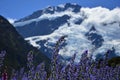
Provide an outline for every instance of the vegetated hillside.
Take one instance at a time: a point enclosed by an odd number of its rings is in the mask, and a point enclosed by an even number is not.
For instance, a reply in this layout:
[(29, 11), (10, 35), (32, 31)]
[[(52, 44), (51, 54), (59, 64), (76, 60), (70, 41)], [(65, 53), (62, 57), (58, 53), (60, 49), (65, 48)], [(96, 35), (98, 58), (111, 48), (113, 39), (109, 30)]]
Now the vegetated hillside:
[(28, 52), (32, 50), (34, 54), (35, 60), (34, 59), (35, 63), (36, 64), (37, 64), (41, 62), (45, 62), (47, 66), (49, 65), (50, 61), (50, 59), (49, 59), (43, 54), (38, 50), (31, 45), (26, 41), (25, 42), (24, 38), (20, 35), (19, 34), (13, 26), (13, 25), (10, 24), (4, 17), (0, 16), (0, 51), (5, 50), (6, 50), (7, 54), (6, 54), (4, 62), (4, 66), (7, 66), (8, 72), (11, 72), (13, 68), (18, 70), (19, 69), (23, 67), (26, 67), (27, 63), (26, 64), (27, 60), (27, 56)]

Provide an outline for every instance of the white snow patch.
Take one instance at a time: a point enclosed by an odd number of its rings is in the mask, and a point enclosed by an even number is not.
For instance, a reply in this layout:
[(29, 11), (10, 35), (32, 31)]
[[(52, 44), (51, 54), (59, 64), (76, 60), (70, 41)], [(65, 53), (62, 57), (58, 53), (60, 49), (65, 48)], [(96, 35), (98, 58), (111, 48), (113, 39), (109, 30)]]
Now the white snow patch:
[(63, 8), (65, 7), (65, 4), (62, 4), (58, 5), (58, 7)]
[(11, 18), (7, 18), (8, 22), (9, 21), (12, 25), (16, 19)]

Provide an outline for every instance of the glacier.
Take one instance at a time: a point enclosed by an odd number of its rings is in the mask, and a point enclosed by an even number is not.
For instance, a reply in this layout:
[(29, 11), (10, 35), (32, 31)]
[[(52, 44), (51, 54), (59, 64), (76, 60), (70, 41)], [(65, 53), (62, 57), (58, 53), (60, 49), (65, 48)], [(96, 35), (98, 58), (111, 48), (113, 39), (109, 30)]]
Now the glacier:
[[(74, 13), (72, 8), (70, 8), (62, 12), (56, 12), (53, 14), (46, 13), (38, 17), (38, 18), (25, 21), (21, 22), (14, 23), (14, 26), (22, 26), (30, 23), (34, 21), (38, 22), (39, 21), (45, 19), (53, 20), (58, 17), (60, 17), (64, 15), (69, 15), (70, 17), (70, 18), (67, 23), (66, 23), (62, 25), (52, 33), (47, 35), (33, 36), (25, 38), (25, 40), (29, 41), (33, 46), (38, 48), (39, 50), (41, 47), (38, 43), (37, 45), (37, 41), (46, 40), (46, 42), (44, 45), (49, 48), (52, 48), (52, 46), (48, 44), (55, 44), (58, 39), (62, 36), (67, 35), (67, 38), (64, 39), (66, 40), (65, 43), (68, 44), (64, 46), (60, 49), (59, 54), (65, 58), (66, 57), (70, 57), (75, 53), (77, 53), (76, 60), (77, 61), (79, 61), (80, 58), (82, 53), (86, 50), (90, 51), (89, 52), (89, 55), (93, 55), (94, 60), (95, 58), (95, 57), (98, 53), (103, 54), (109, 49), (111, 49), (113, 46), (116, 50), (116, 55), (120, 56), (120, 34), (119, 36), (120, 30), (120, 8), (118, 8), (118, 7), (111, 10), (103, 7), (87, 8), (89, 7), (82, 7), (78, 13)], [(95, 49), (95, 46), (90, 43), (92, 42), (88, 40), (85, 35), (90, 29), (93, 25), (96, 29), (98, 34), (99, 34), (103, 37), (104, 41), (102, 46), (99, 48)], [(81, 20), (79, 24), (76, 24), (77, 20), (78, 21)], [(58, 5), (63, 8), (64, 8), (64, 5)]]

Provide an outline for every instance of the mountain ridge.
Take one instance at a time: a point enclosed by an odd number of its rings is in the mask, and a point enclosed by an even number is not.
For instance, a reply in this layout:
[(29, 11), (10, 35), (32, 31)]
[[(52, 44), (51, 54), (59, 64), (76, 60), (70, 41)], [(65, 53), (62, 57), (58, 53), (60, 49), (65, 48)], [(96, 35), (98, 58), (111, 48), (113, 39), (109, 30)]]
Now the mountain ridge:
[[(49, 52), (47, 52), (50, 48), (52, 51), (53, 46), (58, 39), (62, 36), (66, 35), (68, 36), (65, 43), (68, 44), (61, 48), (59, 54), (64, 57), (69, 57), (73, 55), (75, 53), (77, 53), (77, 57), (76, 61), (79, 61), (79, 59), (82, 53), (79, 53), (87, 49), (89, 52), (89, 54), (91, 54), (95, 57), (98, 53), (103, 54), (107, 51), (105, 50), (111, 49), (113, 46), (116, 50), (116, 55), (120, 55), (119, 50), (120, 52), (120, 36), (116, 34), (118, 34), (120, 33), (119, 28), (120, 30), (120, 9), (118, 8), (117, 8), (110, 10), (106, 8), (100, 7), (91, 8), (81, 7), (75, 12), (73, 10), (75, 9), (70, 7), (64, 10), (61, 10), (61, 12), (49, 13), (45, 13), (40, 16), (40, 17), (30, 20), (21, 22), (17, 22), (14, 24), (19, 33), (23, 35), (21, 36), (24, 36), (25, 40), (27, 40), (33, 45), (41, 50), (42, 50), (42, 52), (49, 56)], [(33, 35), (29, 34), (29, 36), (25, 37), (26, 36), (22, 34), (29, 30), (29, 27), (32, 29), (30, 30), (35, 29), (36, 27), (37, 30), (30, 31), (33, 33), (37, 32), (40, 33), (43, 31), (44, 33), (48, 32), (52, 32), (44, 35), (42, 34)], [(91, 31), (90, 30), (93, 25), (96, 30), (98, 30), (93, 34), (94, 31), (89, 32)], [(88, 33), (93, 33), (88, 35), (88, 36), (92, 36), (89, 39), (84, 35)], [(45, 22), (43, 23), (47, 25), (42, 25), (41, 21), (44, 21), (42, 20), (48, 20), (49, 22)], [(65, 19), (64, 17), (61, 16), (67, 16), (70, 18)], [(61, 5), (60, 7), (63, 8), (65, 8), (65, 5)], [(61, 21), (61, 20), (65, 20), (62, 24)], [(55, 25), (51, 25), (54, 23), (58, 23)], [(53, 23), (49, 24), (47, 23), (51, 22)], [(39, 31), (38, 28), (35, 26), (39, 27)], [(60, 20), (56, 20), (59, 18)], [(58, 24), (60, 24), (61, 25), (56, 25)], [(47, 30), (44, 29), (47, 28)], [(97, 38), (95, 37), (96, 35), (97, 37)], [(51, 8), (50, 6), (49, 8)], [(44, 8), (43, 10), (45, 10)], [(24, 32), (22, 32), (23, 30)], [(39, 24), (41, 25), (38, 25)], [(100, 39), (97, 39), (98, 38)], [(98, 44), (100, 45), (97, 45)]]
[(54, 6), (50, 7), (52, 6), (50, 6), (42, 10), (42, 9), (34, 12), (30, 15), (26, 17), (19, 20), (15, 21), (15, 24), (17, 22), (21, 22), (26, 21), (32, 19), (38, 18), (39, 17), (45, 13), (53, 14), (56, 12), (54, 11), (59, 12), (64, 11), (70, 8), (76, 8), (72, 10), (74, 11), (72, 12), (77, 12), (75, 13), (79, 12), (79, 11), (81, 7), (82, 6), (80, 6), (77, 4), (66, 3), (66, 4), (63, 5), (63, 4), (56, 6), (58, 7)]

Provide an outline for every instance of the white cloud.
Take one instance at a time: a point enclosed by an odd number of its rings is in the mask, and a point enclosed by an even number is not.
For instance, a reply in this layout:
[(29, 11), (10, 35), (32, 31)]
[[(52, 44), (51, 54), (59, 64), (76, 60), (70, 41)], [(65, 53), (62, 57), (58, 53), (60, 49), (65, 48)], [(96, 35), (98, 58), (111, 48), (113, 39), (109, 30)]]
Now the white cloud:
[(16, 19), (11, 18), (7, 18), (8, 22), (9, 21), (12, 25)]

